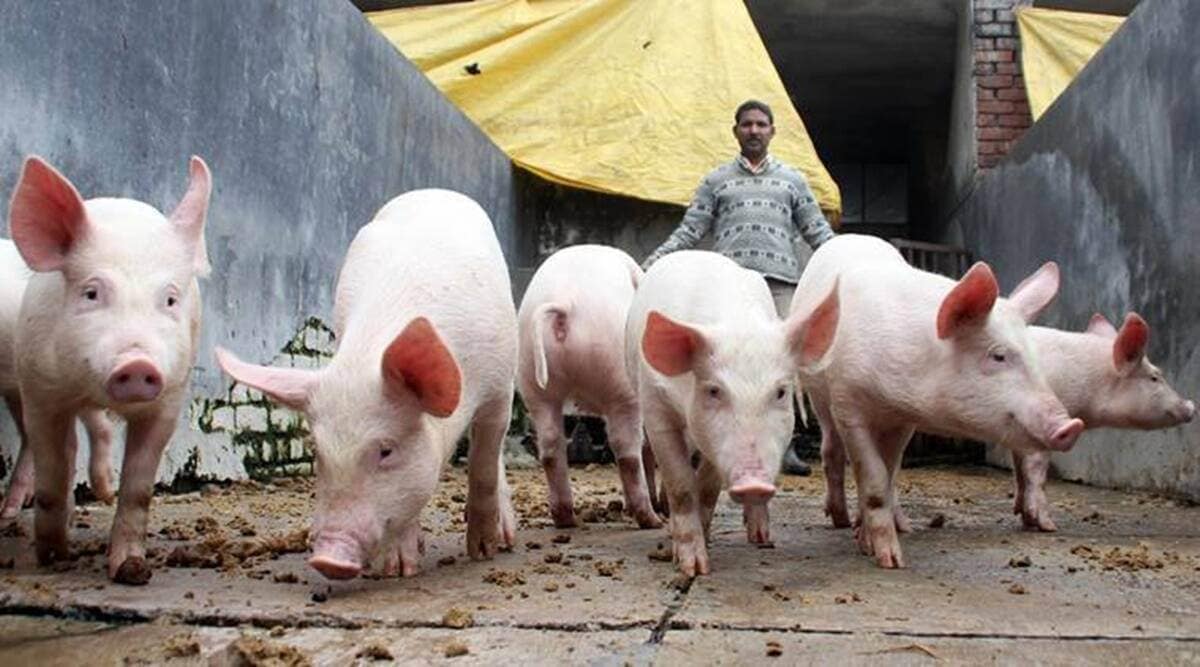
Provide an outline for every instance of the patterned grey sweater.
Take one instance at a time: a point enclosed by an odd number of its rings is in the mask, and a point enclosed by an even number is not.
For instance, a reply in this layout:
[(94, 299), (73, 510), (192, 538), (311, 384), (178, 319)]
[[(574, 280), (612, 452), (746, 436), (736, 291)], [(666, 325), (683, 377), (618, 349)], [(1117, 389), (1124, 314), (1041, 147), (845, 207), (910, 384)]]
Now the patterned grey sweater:
[(703, 178), (680, 225), (663, 244), (647, 257), (642, 266), (647, 267), (667, 253), (693, 247), (709, 232), (713, 233), (713, 250), (730, 258), (745, 268), (755, 270), (767, 277), (795, 284), (811, 251), (799, 244), (802, 239), (813, 250), (835, 235), (824, 217), (805, 179), (799, 172), (768, 155), (756, 174), (742, 155), (734, 160), (718, 167)]

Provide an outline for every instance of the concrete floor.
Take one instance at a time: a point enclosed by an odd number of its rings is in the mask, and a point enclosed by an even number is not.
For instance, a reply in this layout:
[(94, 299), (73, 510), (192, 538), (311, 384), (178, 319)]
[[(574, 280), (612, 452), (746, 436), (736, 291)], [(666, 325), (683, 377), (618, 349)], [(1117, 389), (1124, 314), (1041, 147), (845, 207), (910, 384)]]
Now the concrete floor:
[[(0, 664), (361, 664), (389, 657), (397, 662), (669, 664), (762, 662), (772, 655), (782, 663), (881, 663), (980, 662), (1200, 664), (1200, 510), (1157, 497), (1053, 482), (1048, 489), (1060, 530), (1056, 535), (1023, 532), (1012, 513), (1006, 475), (979, 468), (907, 470), (902, 479), (903, 500), (916, 527), (903, 541), (909, 569), (885, 572), (857, 552), (850, 532), (828, 529), (821, 513), (821, 479), (784, 478), (782, 494), (772, 503), (774, 549), (755, 548), (744, 541), (739, 508), (721, 503), (711, 547), (714, 573), (689, 583), (677, 579), (672, 564), (648, 557), (670, 544), (662, 530), (641, 531), (606, 508), (620, 497), (613, 468), (573, 469), (577, 506), (592, 522), (572, 531), (549, 528), (540, 471), (510, 471), (521, 522), (517, 548), (490, 562), (472, 563), (463, 556), (464, 471), (449, 470), (425, 518), (427, 548), (421, 576), (402, 580), (363, 579), (331, 586), (304, 565), (303, 542), (312, 487), (304, 480), (241, 486), (156, 498), (152, 522), (156, 573), (148, 586), (132, 588), (106, 582), (101, 552), (112, 509), (93, 505), (80, 507), (73, 539), (81, 557), (51, 572), (33, 563), (30, 510), (0, 538), (0, 580)], [(943, 528), (928, 527), (936, 515), (944, 516)]]

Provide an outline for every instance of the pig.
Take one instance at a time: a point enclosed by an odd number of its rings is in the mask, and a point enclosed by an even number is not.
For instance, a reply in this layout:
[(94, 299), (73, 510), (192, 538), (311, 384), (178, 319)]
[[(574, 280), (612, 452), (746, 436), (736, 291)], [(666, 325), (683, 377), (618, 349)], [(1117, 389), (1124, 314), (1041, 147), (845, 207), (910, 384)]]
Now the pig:
[(455, 450), (458, 439), (470, 427), (467, 551), (472, 559), (486, 559), (514, 542), (515, 521), (500, 455), (511, 412), (517, 351), (516, 315), (505, 261), (487, 213), (470, 197), (443, 189), (412, 190), (391, 200), (354, 236), (336, 284), (334, 319), (337, 348), (330, 363), (317, 371), (247, 364), (219, 346), (215, 351), (219, 365), (234, 380), (264, 393), (272, 401), (306, 415), (315, 449), (316, 495), (309, 564), (328, 579), (351, 579), (378, 560), (385, 576), (418, 574), (422, 546), (419, 514), (434, 492), (441, 470)]
[(609, 445), (616, 457), (627, 510), (642, 528), (658, 528), (663, 524), (652, 506), (642, 456), (643, 438), (640, 408), (636, 391), (625, 366), (623, 341), (626, 315), (643, 272), (636, 262), (620, 249), (597, 245), (581, 245), (561, 249), (542, 262), (527, 287), (518, 312), (519, 356), (517, 370), (517, 388), (535, 426), (539, 456), (547, 478), (551, 516), (557, 528), (576, 526), (568, 472), (563, 429), (563, 404), (573, 402), (583, 413), (604, 416)]
[[(660, 469), (669, 504), (673, 557), (680, 571), (688, 577), (711, 571), (706, 543), (715, 504), (722, 488), (727, 488), (732, 499), (765, 518), (765, 505), (775, 492), (774, 482), (794, 424), (792, 378), (799, 369), (818, 367), (838, 328), (838, 291), (836, 285), (825, 287), (818, 306), (806, 311), (795, 311), (781, 322), (764, 278), (721, 255), (707, 251), (686, 250), (668, 255), (651, 266), (633, 298), (626, 325), (626, 361), (630, 377), (635, 379), (647, 437)], [(698, 468), (692, 468), (693, 455), (699, 458)]]
[(841, 323), (826, 364), (815, 372), (801, 370), (797, 381), (808, 394), (822, 431), (822, 457), (827, 479), (826, 511), (837, 526), (850, 525), (843, 495), (828, 490), (841, 489), (848, 453), (858, 487), (860, 523), (855, 533), (859, 548), (884, 568), (905, 567), (896, 529), (908, 525), (895, 500), (894, 475), (914, 430), (998, 442), (1021, 453), (1070, 450), (1085, 424), (1071, 416), (1047, 383), (1027, 331), (1028, 325), (1054, 297), (1058, 288), (1058, 266), (1048, 262), (1014, 290), (1008, 299), (999, 298), (996, 278), (986, 263), (978, 262), (958, 281), (912, 268), (892, 245), (875, 237), (846, 234), (829, 241), (815, 252), (797, 287), (791, 313), (803, 312), (812, 297), (837, 280), (841, 286)]
[(189, 188), (169, 218), (142, 201), (118, 198), (83, 199), (70, 181), (39, 157), (27, 158), (11, 200), (9, 221), (12, 238), (22, 258), (33, 271), (21, 304), (15, 336), (15, 356), (23, 423), (34, 464), (36, 553), (41, 564), (69, 557), (67, 527), (71, 509), (76, 444), (75, 416), (106, 409), (124, 418), (127, 428), (119, 498), (109, 541), (106, 572), (114, 582), (137, 585), (147, 583), (153, 573), (145, 558), (145, 537), (157, 468), (186, 401), (199, 333), (201, 307), (198, 279), (210, 271), (203, 239), (212, 176), (202, 158), (191, 157)]
[[(1039, 326), (1030, 327), (1029, 337), (1037, 351), (1050, 386), (1071, 414), (1084, 420), (1088, 428), (1109, 427), (1148, 430), (1172, 427), (1192, 421), (1195, 414), (1195, 403), (1180, 397), (1167, 382), (1161, 370), (1145, 357), (1150, 328), (1137, 313), (1128, 313), (1119, 331), (1101, 314), (1094, 314), (1085, 332), (1077, 333)], [(1021, 453), (1014, 450), (1011, 454), (1016, 488), (1013, 513), (1020, 515), (1025, 527), (1049, 532), (1056, 531), (1043, 490), (1051, 459), (1047, 452)]]
[[(0, 238), (0, 392), (16, 425), (20, 439), (18, 452), (0, 513), (0, 520), (4, 521), (14, 519), (23, 507), (31, 503), (33, 498), (34, 474), (32, 455), (25, 436), (21, 415), (21, 401), (17, 381), (14, 343), (21, 300), (32, 272), (24, 262), (12, 241)], [(111, 445), (113, 433), (112, 425), (102, 410), (83, 410), (80, 415), (89, 439), (90, 453), (89, 480), (93, 495), (102, 502), (110, 505), (114, 498), (111, 479)]]

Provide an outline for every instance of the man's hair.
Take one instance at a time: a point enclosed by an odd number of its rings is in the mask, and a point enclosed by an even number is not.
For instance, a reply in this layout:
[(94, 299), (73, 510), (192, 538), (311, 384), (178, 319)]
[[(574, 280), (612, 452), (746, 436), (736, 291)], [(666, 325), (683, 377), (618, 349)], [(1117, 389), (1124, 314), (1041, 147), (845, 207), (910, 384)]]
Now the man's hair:
[(761, 111), (768, 117), (769, 123), (773, 125), (773, 114), (769, 106), (765, 103), (757, 100), (752, 99), (744, 102), (738, 106), (735, 112), (735, 125), (740, 124), (741, 115), (745, 112), (752, 109)]

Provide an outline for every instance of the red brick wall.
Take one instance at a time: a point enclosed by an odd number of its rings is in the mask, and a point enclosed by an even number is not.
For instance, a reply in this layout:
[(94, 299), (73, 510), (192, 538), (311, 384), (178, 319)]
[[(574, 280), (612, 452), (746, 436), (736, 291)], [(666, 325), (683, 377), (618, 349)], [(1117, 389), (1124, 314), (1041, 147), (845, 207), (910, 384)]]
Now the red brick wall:
[(1032, 123), (1020, 63), (1019, 51), (1020, 45), (1013, 7), (1032, 4), (1030, 0), (974, 0), (974, 69), (976, 84), (976, 128), (978, 164), (981, 169), (987, 169), (998, 163)]

